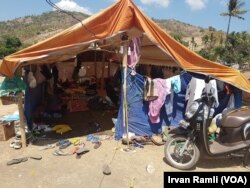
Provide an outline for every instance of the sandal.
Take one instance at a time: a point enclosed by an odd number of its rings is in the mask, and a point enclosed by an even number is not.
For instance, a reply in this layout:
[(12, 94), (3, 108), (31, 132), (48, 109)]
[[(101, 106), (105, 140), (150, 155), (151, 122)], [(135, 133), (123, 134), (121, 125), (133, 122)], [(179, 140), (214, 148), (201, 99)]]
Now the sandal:
[(29, 159), (26, 157), (22, 157), (24, 158), (12, 159), (11, 161), (7, 162), (7, 165), (11, 165), (16, 164), (27, 161)]
[(66, 143), (69, 143), (70, 141), (66, 139), (61, 139), (63, 140), (59, 140), (56, 144), (56, 146), (60, 146)]
[(51, 149), (55, 148), (55, 145), (50, 144), (46, 145), (46, 146), (39, 149), (40, 151), (44, 150)]
[(19, 149), (23, 146), (22, 145), (21, 141), (16, 141), (14, 144), (14, 149)]
[(99, 142), (96, 142), (94, 146), (94, 149), (98, 149), (101, 145), (103, 143)]
[(90, 150), (86, 148), (79, 148), (76, 152), (77, 156), (76, 154), (76, 159), (80, 159), (82, 155), (89, 152)]
[(10, 143), (10, 147), (13, 148), (14, 148), (15, 144), (15, 141), (13, 141)]
[(76, 152), (77, 155), (81, 155), (86, 153), (90, 151), (89, 149), (82, 147), (84, 148), (79, 148)]
[(78, 138), (74, 138), (69, 141), (74, 145), (75, 145), (75, 146), (80, 144), (80, 139)]
[(70, 153), (65, 153), (61, 150), (55, 150), (53, 153), (53, 155), (58, 156), (62, 156), (73, 155)]
[(71, 143), (70, 142), (66, 142), (61, 145), (59, 147), (60, 151), (62, 149), (64, 149), (71, 145)]
[(162, 140), (162, 136), (160, 135), (152, 135), (151, 140), (155, 145), (159, 146), (164, 145), (164, 142)]
[(37, 155), (33, 155), (29, 157), (29, 158), (37, 160), (41, 160), (42, 158), (42, 156)]

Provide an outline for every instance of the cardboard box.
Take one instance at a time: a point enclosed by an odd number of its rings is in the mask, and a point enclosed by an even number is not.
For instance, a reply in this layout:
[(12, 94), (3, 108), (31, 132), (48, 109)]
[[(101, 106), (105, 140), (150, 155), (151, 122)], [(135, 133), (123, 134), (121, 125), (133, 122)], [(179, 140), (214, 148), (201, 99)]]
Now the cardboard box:
[(15, 134), (14, 121), (10, 122), (4, 123), (0, 123), (0, 141), (5, 141), (9, 139), (14, 136), (15, 136)]

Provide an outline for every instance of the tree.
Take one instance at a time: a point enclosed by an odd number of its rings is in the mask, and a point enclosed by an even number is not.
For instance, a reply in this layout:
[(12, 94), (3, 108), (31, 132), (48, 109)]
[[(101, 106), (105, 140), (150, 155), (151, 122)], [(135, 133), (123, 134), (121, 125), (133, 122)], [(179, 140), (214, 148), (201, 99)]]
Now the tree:
[(250, 51), (250, 36), (245, 32), (240, 33), (232, 32), (228, 37), (228, 43), (226, 47), (223, 48), (225, 49), (217, 49), (217, 53), (219, 54), (220, 58), (221, 61), (225, 62), (230, 65), (237, 64), (238, 64), (241, 66), (250, 60), (250, 55), (249, 57)]
[(204, 35), (202, 38), (202, 41), (205, 46), (206, 49), (207, 47), (207, 45), (209, 41), (209, 36), (208, 35)]
[(197, 46), (197, 44), (194, 37), (193, 36), (190, 42), (192, 44), (190, 45), (192, 50), (194, 51)]
[(220, 39), (219, 44), (222, 45), (223, 45), (224, 40), (222, 35), (220, 35)]
[(236, 17), (236, 18), (244, 20), (244, 18), (239, 15), (242, 15), (248, 12), (246, 11), (248, 10), (244, 10), (240, 9), (245, 5), (245, 2), (243, 2), (240, 0), (229, 0), (228, 7), (228, 12), (221, 13), (220, 15), (223, 16), (228, 16), (229, 18), (227, 30), (225, 44), (227, 44), (229, 31), (230, 27), (231, 19), (232, 17)]
[(4, 37), (0, 40), (0, 58), (4, 58), (3, 57), (11, 54), (19, 50), (22, 46), (22, 44), (19, 38), (16, 37), (6, 36)]
[(19, 38), (15, 37), (7, 37), (5, 43), (6, 48), (18, 48), (22, 46), (22, 44)]
[(183, 40), (181, 35), (176, 33), (170, 33), (170, 34), (174, 39), (187, 47), (189, 46), (188, 42), (187, 42)]
[(217, 38), (215, 37), (213, 32), (211, 33), (210, 34), (209, 40), (210, 44), (210, 48), (213, 48), (215, 46)]

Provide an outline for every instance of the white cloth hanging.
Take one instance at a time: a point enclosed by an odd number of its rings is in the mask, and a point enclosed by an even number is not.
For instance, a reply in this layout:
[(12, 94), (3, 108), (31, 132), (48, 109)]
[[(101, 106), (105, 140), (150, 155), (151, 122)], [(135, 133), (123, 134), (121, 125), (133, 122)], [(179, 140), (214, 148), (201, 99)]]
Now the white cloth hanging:
[(210, 80), (209, 83), (205, 84), (206, 91), (212, 94), (212, 95), (215, 99), (215, 102), (214, 107), (216, 107), (216, 109), (219, 105), (218, 96), (217, 85), (216, 80)]
[(32, 71), (30, 71), (27, 76), (27, 80), (30, 88), (35, 88), (37, 85), (37, 83)]
[(202, 90), (204, 89), (205, 85), (205, 81), (200, 79), (195, 78), (193, 77), (189, 83), (187, 87), (186, 93), (185, 100), (189, 102), (187, 102), (186, 110), (188, 109), (193, 102), (194, 101), (200, 98), (202, 94)]
[(38, 64), (35, 74), (35, 77), (37, 84), (40, 84), (46, 80), (45, 76), (41, 73), (41, 68)]

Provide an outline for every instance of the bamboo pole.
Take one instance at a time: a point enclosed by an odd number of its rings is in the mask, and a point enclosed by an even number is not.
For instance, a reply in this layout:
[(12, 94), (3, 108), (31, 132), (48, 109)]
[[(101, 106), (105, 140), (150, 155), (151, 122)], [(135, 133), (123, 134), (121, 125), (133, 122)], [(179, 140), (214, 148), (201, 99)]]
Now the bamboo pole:
[(105, 65), (105, 54), (106, 53), (102, 52), (102, 67), (101, 82), (101, 95), (104, 96), (105, 95), (104, 88), (104, 79)]
[(96, 82), (96, 87), (98, 90), (98, 83), (97, 72), (97, 68), (96, 55), (96, 50), (94, 50), (94, 67)]
[(122, 38), (123, 44), (123, 59), (122, 63), (123, 69), (123, 107), (124, 115), (123, 120), (125, 120), (126, 136), (127, 144), (129, 148), (129, 139), (128, 122), (128, 118), (127, 101), (127, 79), (126, 81), (127, 75), (127, 62), (128, 46), (128, 38), (127, 34), (123, 34)]
[(22, 93), (20, 93), (17, 95), (18, 99), (17, 97), (18, 101), (18, 108), (20, 120), (20, 128), (21, 134), (22, 148), (26, 148), (26, 135), (25, 130), (24, 115), (24, 110), (23, 106)]

